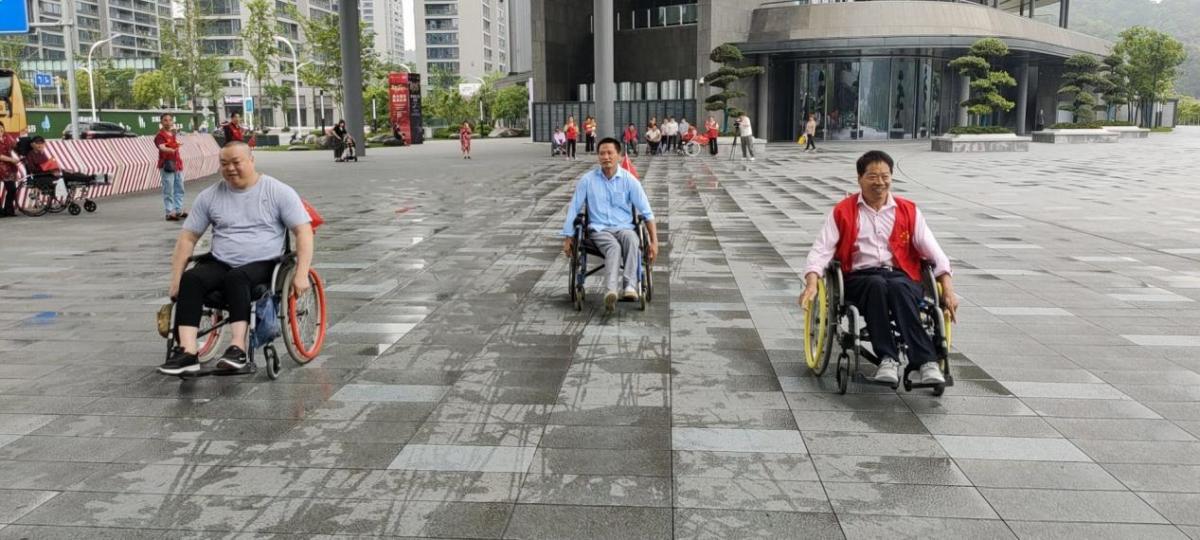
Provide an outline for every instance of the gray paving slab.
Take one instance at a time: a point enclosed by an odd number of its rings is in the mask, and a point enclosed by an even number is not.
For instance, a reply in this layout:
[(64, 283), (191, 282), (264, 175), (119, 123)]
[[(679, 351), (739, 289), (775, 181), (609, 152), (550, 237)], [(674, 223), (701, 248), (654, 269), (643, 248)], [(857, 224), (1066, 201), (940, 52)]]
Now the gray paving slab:
[[(283, 377), (180, 382), (151, 373), (163, 350), (153, 331), (153, 310), (164, 301), (168, 250), (177, 229), (156, 220), (158, 199), (152, 192), (111, 199), (94, 215), (5, 220), (0, 277), (0, 486), (17, 493), (58, 493), (0, 529), (0, 537), (190, 538), (487, 537), (779, 538), (784, 537), (1200, 537), (1194, 514), (1200, 437), (1200, 363), (1196, 357), (1200, 305), (1195, 206), (1186, 158), (1200, 131), (1183, 128), (1144, 144), (1032, 149), (1028, 155), (942, 156), (914, 142), (885, 145), (903, 165), (894, 188), (918, 202), (954, 261), (963, 305), (952, 354), (957, 384), (941, 396), (856, 385), (841, 397), (830, 375), (815, 379), (804, 364), (797, 297), (804, 257), (823, 214), (854, 185), (853, 162), (863, 147), (830, 142), (815, 156), (783, 144), (755, 164), (704, 159), (636, 158), (665, 242), (655, 269), (656, 298), (645, 313), (623, 302), (614, 316), (602, 315), (593, 281), (582, 312), (573, 311), (562, 288), (567, 265), (554, 240), (573, 181), (592, 163), (546, 160), (543, 147), (516, 141), (480, 141), (475, 162), (458, 161), (452, 143), (373, 151), (342, 182), (330, 183), (328, 155), (258, 153), (259, 167), (293, 184), (330, 219), (317, 237), (316, 266), (328, 284), (331, 329), (321, 357), (303, 368), (286, 362)], [(1182, 217), (1183, 227), (1164, 228), (1156, 211)], [(212, 179), (189, 186), (190, 198)]]

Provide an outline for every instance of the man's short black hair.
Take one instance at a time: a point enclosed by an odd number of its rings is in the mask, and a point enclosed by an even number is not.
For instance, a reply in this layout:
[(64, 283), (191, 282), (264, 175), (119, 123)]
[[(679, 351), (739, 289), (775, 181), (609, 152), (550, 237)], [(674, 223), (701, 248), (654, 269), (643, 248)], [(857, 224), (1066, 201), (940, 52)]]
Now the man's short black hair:
[(42, 136), (38, 135), (31, 138), (30, 143), (44, 143), (46, 139)]
[(605, 137), (599, 141), (596, 147), (598, 152), (601, 147), (606, 144), (612, 144), (617, 152), (621, 153), (622, 146), (620, 142), (616, 138), (610, 137)]
[(856, 161), (857, 175), (862, 176), (870, 165), (874, 163), (882, 162), (887, 164), (889, 168), (889, 172), (894, 172), (894, 161), (892, 157), (885, 152), (877, 150), (873, 150), (865, 153)]
[(160, 115), (160, 121), (161, 121), (167, 117), (173, 117), (173, 115), (169, 113), (164, 113)]

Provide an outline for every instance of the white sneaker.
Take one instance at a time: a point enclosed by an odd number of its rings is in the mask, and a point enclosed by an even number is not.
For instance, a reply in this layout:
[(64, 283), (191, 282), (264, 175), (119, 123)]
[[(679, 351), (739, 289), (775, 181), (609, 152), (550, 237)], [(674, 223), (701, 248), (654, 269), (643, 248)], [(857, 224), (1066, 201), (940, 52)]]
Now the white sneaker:
[(878, 382), (883, 382), (893, 384), (898, 383), (898, 372), (899, 362), (890, 358), (884, 358), (878, 367), (873, 379)]
[(635, 288), (631, 287), (626, 287), (623, 292), (623, 298), (626, 300), (631, 300), (635, 301), (639, 299), (639, 293)]
[(920, 367), (921, 381), (922, 384), (932, 384), (945, 383), (945, 379), (936, 362), (931, 361), (924, 364)]
[(610, 290), (606, 294), (604, 298), (604, 302), (605, 308), (607, 312), (613, 312), (615, 309), (618, 297), (617, 291)]
[(756, 161), (756, 158), (755, 157), (751, 157), (750, 160), (751, 161)]

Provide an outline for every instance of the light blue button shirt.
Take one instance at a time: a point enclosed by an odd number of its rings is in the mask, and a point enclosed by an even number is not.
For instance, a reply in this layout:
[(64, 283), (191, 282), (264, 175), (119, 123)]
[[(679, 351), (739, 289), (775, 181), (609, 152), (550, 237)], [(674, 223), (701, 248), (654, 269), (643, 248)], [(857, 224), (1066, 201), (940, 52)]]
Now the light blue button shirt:
[(623, 229), (630, 230), (634, 228), (632, 211), (635, 207), (645, 220), (650, 220), (654, 217), (645, 192), (640, 182), (626, 170), (619, 167), (612, 178), (605, 177), (602, 168), (598, 167), (584, 174), (577, 184), (567, 214), (561, 235), (567, 237), (574, 236), (574, 220), (586, 203), (588, 213), (589, 229), (595, 231)]

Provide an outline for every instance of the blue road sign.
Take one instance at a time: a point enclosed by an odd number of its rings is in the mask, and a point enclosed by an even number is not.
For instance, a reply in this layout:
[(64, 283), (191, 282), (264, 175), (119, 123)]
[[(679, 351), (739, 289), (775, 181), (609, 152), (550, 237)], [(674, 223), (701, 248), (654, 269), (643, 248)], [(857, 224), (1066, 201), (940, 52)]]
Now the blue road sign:
[[(47, 88), (53, 86), (53, 77), (48, 73), (42, 73), (38, 72), (40, 73), (35, 73), (35, 86), (39, 88)], [(1, 2), (5, 0), (0, 0)]]
[(248, 97), (243, 100), (243, 104), (244, 112), (248, 114), (253, 112), (255, 110), (253, 97)]
[(30, 30), (26, 2), (25, 0), (0, 0), (0, 34), (27, 34)]

